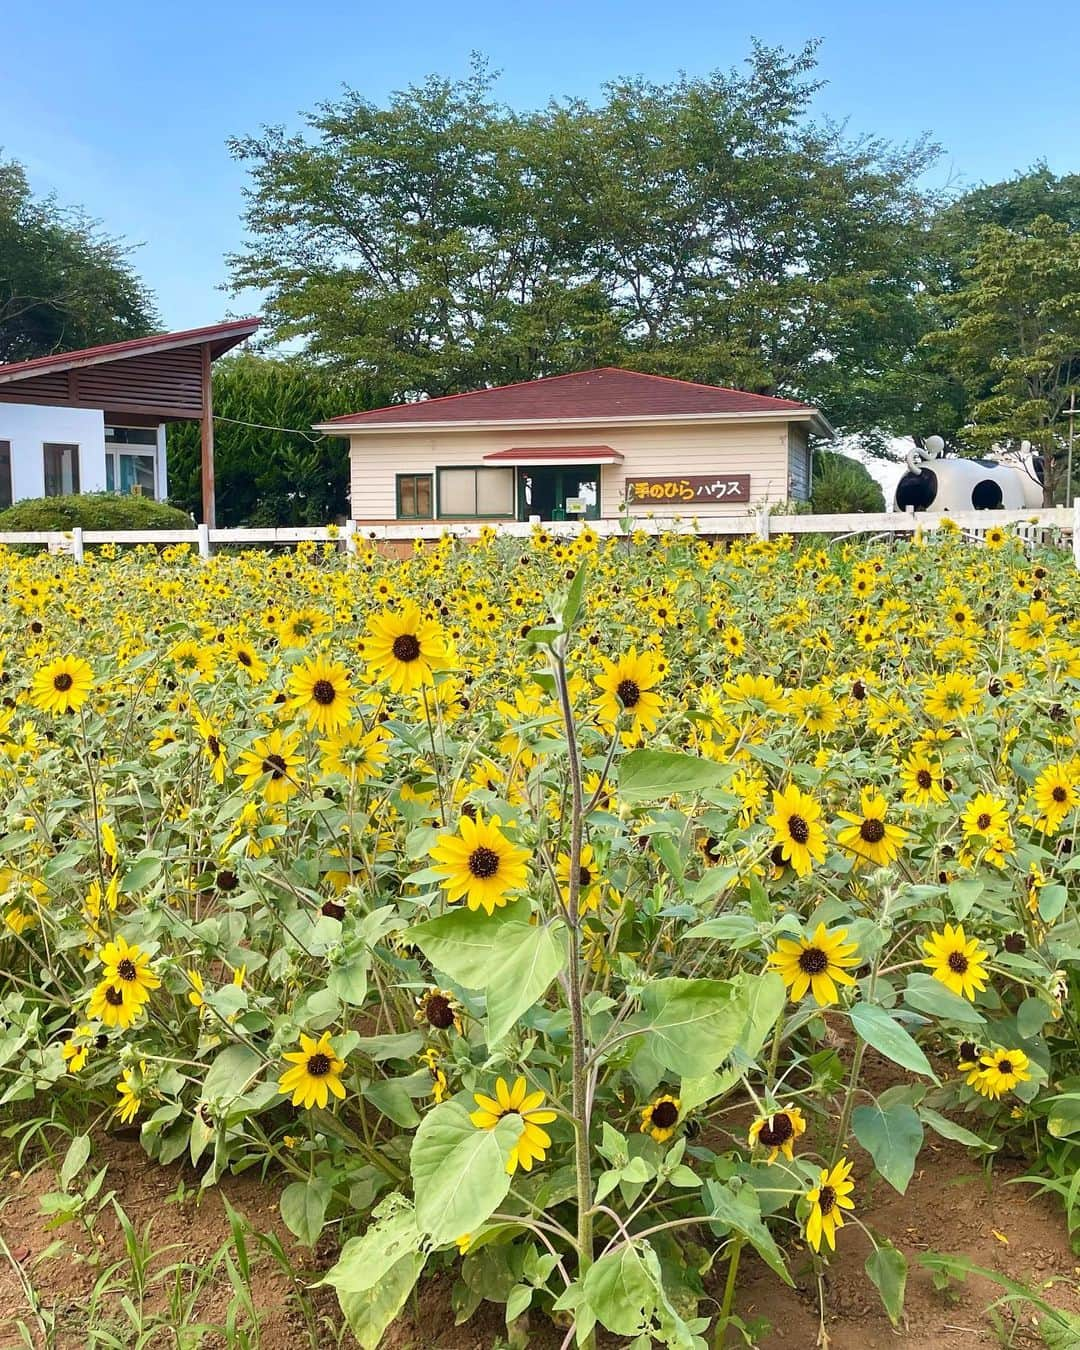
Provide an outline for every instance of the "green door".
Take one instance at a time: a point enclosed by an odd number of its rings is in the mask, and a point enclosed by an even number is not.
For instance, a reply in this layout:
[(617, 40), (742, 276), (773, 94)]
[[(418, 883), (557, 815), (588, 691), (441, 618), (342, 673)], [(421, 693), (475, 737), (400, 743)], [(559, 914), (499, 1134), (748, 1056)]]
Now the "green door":
[[(532, 515), (538, 515), (541, 520), (598, 519), (600, 514), (600, 470), (598, 466), (583, 466), (561, 467), (538, 466), (518, 468), (518, 514), (520, 519), (527, 520)], [(584, 509), (568, 510), (568, 502), (580, 504)]]

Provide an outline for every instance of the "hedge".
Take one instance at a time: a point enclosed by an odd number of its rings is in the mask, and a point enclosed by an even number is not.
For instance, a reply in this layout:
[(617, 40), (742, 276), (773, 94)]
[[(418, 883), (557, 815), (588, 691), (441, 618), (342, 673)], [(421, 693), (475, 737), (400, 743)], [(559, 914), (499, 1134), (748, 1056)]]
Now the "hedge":
[(21, 500), (0, 513), (0, 532), (70, 530), (76, 527), (98, 531), (194, 529), (191, 519), (183, 510), (144, 497), (101, 492)]

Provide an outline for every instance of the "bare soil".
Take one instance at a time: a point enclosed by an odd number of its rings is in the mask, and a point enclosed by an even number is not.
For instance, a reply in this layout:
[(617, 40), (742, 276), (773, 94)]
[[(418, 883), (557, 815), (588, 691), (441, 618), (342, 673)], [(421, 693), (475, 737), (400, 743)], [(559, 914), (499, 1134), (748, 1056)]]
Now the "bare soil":
[[(870, 1161), (856, 1152), (863, 1173), (857, 1192), (859, 1217), (905, 1252), (910, 1264), (904, 1329), (893, 1331), (862, 1268), (870, 1246), (857, 1226), (843, 1229), (827, 1280), (831, 1350), (966, 1350), (1000, 1344), (985, 1311), (1002, 1290), (975, 1276), (941, 1293), (916, 1258), (928, 1249), (959, 1255), (1038, 1289), (1060, 1279), (1044, 1296), (1056, 1306), (1080, 1313), (1080, 1260), (1071, 1252), (1062, 1211), (1050, 1198), (1034, 1198), (1028, 1186), (1007, 1184), (1025, 1170), (1021, 1161), (995, 1163), (990, 1181), (961, 1147), (930, 1136), (906, 1196), (898, 1196), (881, 1179), (870, 1180)], [(197, 1175), (178, 1166), (162, 1169), (148, 1162), (135, 1140), (112, 1137), (98, 1143), (93, 1161), (109, 1168), (105, 1189), (114, 1189), (137, 1230), (149, 1223), (159, 1264), (181, 1260), (204, 1265), (230, 1236), (222, 1195), (257, 1229), (278, 1234), (304, 1284), (312, 1284), (336, 1257), (330, 1246), (308, 1251), (295, 1245), (279, 1223), (276, 1187), (249, 1172), (199, 1195)], [(88, 1263), (92, 1240), (71, 1225), (57, 1233), (47, 1230), (38, 1199), (56, 1183), (46, 1167), (24, 1176), (14, 1173), (0, 1180), (0, 1236), (46, 1305), (57, 1313), (60, 1350), (82, 1350), (86, 1343), (85, 1304), (95, 1280), (123, 1251), (122, 1234), (108, 1210), (96, 1225), (100, 1259)], [(754, 1260), (744, 1258), (736, 1309), (745, 1319), (764, 1318), (772, 1327), (760, 1342), (764, 1350), (813, 1347), (818, 1333), (816, 1288), (805, 1249), (788, 1252), (798, 1288), (789, 1291)], [(390, 1350), (486, 1350), (507, 1344), (501, 1307), (484, 1303), (468, 1325), (454, 1328), (448, 1275), (425, 1282), (416, 1305), (392, 1327), (383, 1344)], [(310, 1344), (290, 1276), (264, 1258), (254, 1272), (255, 1296), (262, 1316), (262, 1350), (289, 1350)], [(13, 1266), (0, 1255), (0, 1350), (20, 1344), (16, 1322), (32, 1325), (25, 1293)], [(199, 1310), (200, 1321), (223, 1322), (231, 1291), (224, 1278), (212, 1284)], [(537, 1350), (557, 1350), (565, 1333), (535, 1316), (526, 1343)], [(338, 1321), (332, 1291), (315, 1291), (318, 1315)], [(35, 1260), (58, 1235), (67, 1243), (60, 1256), (35, 1265)], [(182, 1178), (197, 1198), (177, 1203), (175, 1196)], [(1014, 1346), (1040, 1344), (1021, 1327)], [(210, 1334), (203, 1344), (211, 1350), (223, 1343)]]

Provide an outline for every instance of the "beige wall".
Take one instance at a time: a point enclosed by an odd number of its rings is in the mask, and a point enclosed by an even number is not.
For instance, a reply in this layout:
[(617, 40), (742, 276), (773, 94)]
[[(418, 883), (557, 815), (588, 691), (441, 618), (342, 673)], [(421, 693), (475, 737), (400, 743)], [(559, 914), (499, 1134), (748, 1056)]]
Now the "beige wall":
[[(737, 514), (765, 501), (785, 501), (792, 467), (788, 421), (633, 427), (602, 426), (538, 430), (519, 429), (416, 432), (354, 436), (351, 441), (352, 516), (357, 522), (392, 520), (396, 515), (396, 474), (433, 473), (436, 467), (483, 466), (485, 454), (511, 447), (603, 444), (623, 453), (625, 462), (601, 466), (601, 517), (618, 518), (627, 477), (750, 473), (750, 504), (697, 503), (692, 510), (680, 508), (682, 514), (702, 517)], [(634, 515), (644, 515), (657, 508), (644, 503), (631, 508)], [(664, 514), (680, 513), (669, 506)]]

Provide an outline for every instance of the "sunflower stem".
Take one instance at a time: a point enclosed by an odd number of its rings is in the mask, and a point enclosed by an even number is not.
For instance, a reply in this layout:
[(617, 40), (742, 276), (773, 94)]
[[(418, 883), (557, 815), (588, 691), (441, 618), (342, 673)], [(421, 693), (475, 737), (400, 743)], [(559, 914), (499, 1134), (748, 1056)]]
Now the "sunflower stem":
[(743, 1240), (737, 1237), (732, 1239), (727, 1274), (721, 1307), (719, 1336), (716, 1343), (718, 1347), (722, 1345), (726, 1335), (727, 1322), (731, 1314), (736, 1286), (737, 1276), (743, 1244)]
[[(571, 796), (571, 832), (567, 903), (567, 921), (570, 932), (568, 992), (572, 1049), (572, 1111), (575, 1133), (575, 1162), (577, 1218), (578, 1281), (582, 1280), (593, 1262), (593, 1206), (589, 1142), (588, 1082), (582, 991), (581, 933), (579, 920), (580, 880), (584, 809), (581, 768), (566, 670), (564, 637), (551, 654), (566, 738)], [(590, 1350), (595, 1343), (591, 1333), (580, 1344), (583, 1350)]]

